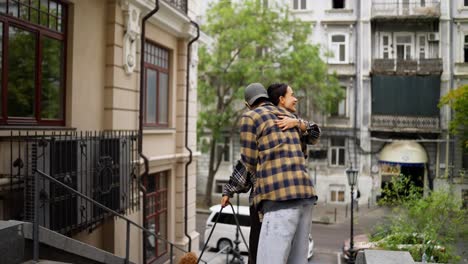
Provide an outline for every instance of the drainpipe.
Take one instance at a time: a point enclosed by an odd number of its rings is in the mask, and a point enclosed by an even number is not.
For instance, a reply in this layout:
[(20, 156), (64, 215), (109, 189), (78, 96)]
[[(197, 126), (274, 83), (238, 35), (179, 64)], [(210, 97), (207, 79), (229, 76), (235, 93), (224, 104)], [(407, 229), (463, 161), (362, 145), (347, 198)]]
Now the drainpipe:
[(187, 46), (187, 53), (186, 76), (186, 94), (185, 129), (185, 147), (189, 153), (189, 160), (185, 166), (185, 190), (184, 188), (185, 193), (184, 222), (184, 228), (185, 236), (189, 239), (189, 244), (188, 251), (191, 252), (191, 247), (192, 241), (191, 237), (188, 233), (188, 168), (192, 161), (192, 157), (193, 153), (191, 149), (189, 148), (188, 143), (188, 125), (189, 117), (188, 119), (189, 113), (189, 91), (190, 85), (189, 81), (190, 73), (191, 51), (191, 47), (193, 43), (199, 39), (200, 33), (199, 25), (193, 21), (189, 22), (196, 27), (197, 31), (197, 36), (191, 40), (189, 42)]
[[(448, 129), (447, 128), (447, 133), (446, 137), (447, 141), (446, 143), (445, 164), (445, 178), (447, 178), (450, 183), (452, 183), (453, 177), (453, 167), (451, 173), (449, 174), (449, 152), (451, 152), (452, 160), (453, 165), (454, 153), (454, 145), (451, 145), (450, 136)], [(453, 89), (454, 85), (454, 63), (455, 61), (454, 56), (453, 47), (450, 47), (450, 62), (449, 66), (450, 72), (450, 87), (448, 87), (449, 93)], [(454, 38), (452, 20), (452, 15), (453, 1), (449, 1), (449, 22), (450, 40), (450, 44), (454, 43)], [(447, 112), (447, 124), (453, 116), (453, 110), (450, 110), (450, 112)], [(440, 43), (442, 46), (442, 41)], [(450, 179), (448, 179), (449, 175)]]
[[(145, 75), (144, 70), (144, 64), (145, 42), (146, 35), (145, 28), (145, 22), (159, 10), (159, 0), (155, 0), (155, 8), (142, 18), (142, 22), (141, 31), (142, 29), (141, 37), (140, 60), (140, 91), (139, 114), (139, 122), (138, 145), (138, 150), (139, 156), (143, 159), (144, 163), (144, 171), (142, 177), (139, 178), (139, 188), (143, 195), (143, 224), (145, 228), (147, 227), (145, 223), (146, 217), (146, 189), (142, 183), (141, 179), (148, 176), (149, 167), (149, 163), (148, 158), (144, 155), (142, 151), (143, 119), (143, 111), (144, 91), (143, 93), (144, 85), (144, 79)], [(144, 263), (146, 263), (147, 257), (145, 248), (147, 243), (145, 238), (143, 238), (143, 257)]]
[(360, 86), (361, 82), (360, 69), (361, 56), (359, 47), (360, 27), (360, 23), (361, 5), (360, 1), (357, 1), (356, 13), (357, 19), (357, 23), (355, 35), (356, 40), (355, 41), (355, 54), (356, 74), (354, 92), (354, 111), (353, 134), (355, 146), (354, 151), (354, 163), (355, 168), (359, 170), (357, 163), (357, 128), (358, 108), (358, 87), (362, 89), (362, 85)]

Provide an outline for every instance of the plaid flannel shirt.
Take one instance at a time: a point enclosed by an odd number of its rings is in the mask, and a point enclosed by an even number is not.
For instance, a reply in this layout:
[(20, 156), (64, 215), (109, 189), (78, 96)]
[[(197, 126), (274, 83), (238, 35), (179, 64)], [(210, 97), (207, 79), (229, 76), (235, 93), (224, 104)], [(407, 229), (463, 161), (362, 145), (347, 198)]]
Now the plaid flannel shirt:
[(306, 172), (304, 155), (301, 148), (300, 135), (297, 128), (293, 128), (283, 131), (274, 123), (278, 115), (282, 115), (295, 117), (285, 109), (277, 108), (272, 103), (267, 102), (253, 110), (246, 112), (241, 119), (240, 139), (241, 151), (241, 159), (249, 172), (256, 176), (256, 182), (254, 192), (254, 203), (258, 204), (265, 200), (280, 201), (311, 198), (315, 197), (316, 193), (310, 177)]
[(230, 178), (228, 183), (224, 185), (222, 195), (225, 196), (229, 196), (231, 199), (235, 193), (245, 193), (252, 189), (248, 200), (252, 201), (254, 194), (253, 190), (253, 186), (255, 186), (255, 177), (252, 173), (247, 171), (245, 166), (239, 159), (236, 164), (233, 168), (233, 172)]

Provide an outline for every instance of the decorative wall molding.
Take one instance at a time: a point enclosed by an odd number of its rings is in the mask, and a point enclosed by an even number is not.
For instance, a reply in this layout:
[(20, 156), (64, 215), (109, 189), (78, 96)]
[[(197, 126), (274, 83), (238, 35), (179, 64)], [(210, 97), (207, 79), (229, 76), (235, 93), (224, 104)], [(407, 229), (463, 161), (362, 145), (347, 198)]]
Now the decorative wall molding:
[(124, 20), (124, 28), (125, 30), (123, 44), (123, 63), (126, 73), (129, 74), (133, 73), (137, 63), (136, 53), (137, 49), (138, 41), (140, 38), (141, 33), (141, 29), (140, 25), (141, 21), (140, 17), (141, 15), (141, 11), (138, 7), (131, 3), (127, 0), (120, 0), (120, 3), (123, 14)]

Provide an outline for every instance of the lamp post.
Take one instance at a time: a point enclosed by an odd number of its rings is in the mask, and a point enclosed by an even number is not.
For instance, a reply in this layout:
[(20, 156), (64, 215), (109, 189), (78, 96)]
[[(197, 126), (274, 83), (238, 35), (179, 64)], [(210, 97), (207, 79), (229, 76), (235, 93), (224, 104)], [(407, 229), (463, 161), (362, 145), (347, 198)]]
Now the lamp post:
[(348, 184), (350, 185), (351, 189), (351, 217), (350, 222), (351, 220), (350, 229), (350, 245), (348, 250), (349, 254), (349, 263), (355, 263), (355, 257), (353, 235), (354, 228), (353, 218), (354, 190), (354, 186), (355, 186), (357, 182), (358, 170), (351, 168), (346, 169), (346, 173), (348, 180)]
[[(234, 244), (235, 244), (234, 248), (232, 251), (233, 257), (231, 260), (230, 264), (244, 264), (243, 258), (242, 257), (240, 253), (239, 244), (240, 244), (239, 235), (239, 229), (237, 228), (240, 228), (241, 227), (236, 228), (236, 239), (234, 240)], [(237, 195), (237, 215), (239, 219), (239, 211), (240, 201), (239, 192)]]

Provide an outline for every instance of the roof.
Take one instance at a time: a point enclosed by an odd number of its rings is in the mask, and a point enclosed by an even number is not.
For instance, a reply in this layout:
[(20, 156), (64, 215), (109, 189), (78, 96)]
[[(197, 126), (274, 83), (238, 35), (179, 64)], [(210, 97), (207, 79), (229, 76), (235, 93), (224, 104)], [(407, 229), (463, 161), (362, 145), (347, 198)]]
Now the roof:
[[(239, 206), (239, 211), (241, 215), (250, 215), (250, 211), (248, 206)], [(221, 210), (221, 205), (219, 204), (211, 207), (210, 206), (210, 211), (213, 212), (215, 211), (218, 212)], [(223, 210), (223, 214), (224, 213), (232, 214), (232, 211), (231, 206), (227, 205)], [(237, 213), (237, 206), (233, 205), (233, 207), (236, 213)]]

